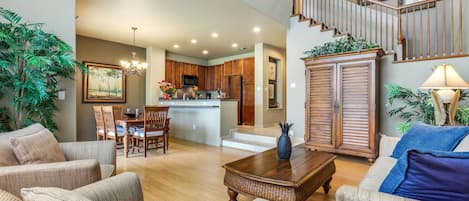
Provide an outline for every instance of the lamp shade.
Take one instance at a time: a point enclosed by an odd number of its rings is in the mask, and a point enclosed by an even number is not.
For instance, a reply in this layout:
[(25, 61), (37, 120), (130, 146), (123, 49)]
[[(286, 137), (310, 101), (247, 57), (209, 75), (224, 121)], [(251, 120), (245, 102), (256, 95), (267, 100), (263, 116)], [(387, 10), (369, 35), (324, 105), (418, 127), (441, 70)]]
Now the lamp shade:
[(453, 66), (446, 64), (442, 64), (444, 65), (437, 66), (436, 68), (428, 79), (422, 84), (420, 88), (425, 89), (469, 89), (469, 85), (455, 70)]

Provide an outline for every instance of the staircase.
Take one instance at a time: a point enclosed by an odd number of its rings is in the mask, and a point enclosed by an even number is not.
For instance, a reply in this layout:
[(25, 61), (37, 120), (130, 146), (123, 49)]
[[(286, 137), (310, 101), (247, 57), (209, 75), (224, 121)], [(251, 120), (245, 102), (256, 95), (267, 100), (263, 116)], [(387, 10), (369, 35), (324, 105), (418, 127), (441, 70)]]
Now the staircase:
[[(230, 135), (226, 136), (222, 141), (222, 146), (227, 147), (239, 149), (254, 152), (262, 152), (276, 147), (278, 138), (281, 133), (280, 129), (276, 127), (266, 128), (241, 127), (240, 127), (230, 131)], [(292, 138), (292, 144), (295, 145), (302, 143), (304, 141), (301, 139)]]
[(320, 27), (322, 31), (333, 31), (335, 36), (343, 36), (361, 39), (380, 45), (387, 54), (393, 54), (395, 62), (413, 61), (454, 57), (469, 56), (463, 46), (464, 37), (463, 33), (464, 25), (463, 8), (468, 1), (462, 0), (423, 0), (412, 3), (399, 5), (390, 3), (390, 1), (366, 0), (293, 0), (292, 16), (298, 16), (300, 21), (308, 21), (311, 27)]

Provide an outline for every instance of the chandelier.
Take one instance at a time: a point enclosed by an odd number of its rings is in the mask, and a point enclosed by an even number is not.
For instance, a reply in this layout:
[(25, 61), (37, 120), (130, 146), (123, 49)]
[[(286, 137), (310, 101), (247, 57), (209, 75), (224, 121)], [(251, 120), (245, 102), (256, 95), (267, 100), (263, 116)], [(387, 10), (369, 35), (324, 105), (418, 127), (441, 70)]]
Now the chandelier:
[[(145, 62), (140, 62), (137, 56), (136, 52), (132, 52), (132, 57), (130, 61), (122, 60), (120, 62), (121, 65), (126, 75), (142, 75), (146, 70), (148, 66), (149, 65)], [(131, 28), (133, 31), (133, 44), (135, 47), (135, 35), (137, 28), (138, 27), (133, 27)]]

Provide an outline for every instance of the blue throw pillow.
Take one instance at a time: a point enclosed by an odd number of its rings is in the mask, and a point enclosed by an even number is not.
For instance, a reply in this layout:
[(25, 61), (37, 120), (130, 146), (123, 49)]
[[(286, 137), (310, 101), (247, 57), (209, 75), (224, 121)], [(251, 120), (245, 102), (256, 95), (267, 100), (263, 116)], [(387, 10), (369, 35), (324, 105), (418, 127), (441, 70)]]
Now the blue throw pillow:
[(421, 151), (411, 150), (401, 157), (383, 182), (379, 191), (404, 197), (425, 201), (444, 201), (469, 200), (469, 152), (453, 152), (431, 151)]
[(391, 156), (397, 159), (401, 157), (405, 153), (409, 150), (414, 149), (432, 150), (439, 151), (452, 151), (467, 134), (469, 134), (469, 126), (435, 126), (429, 125), (422, 123), (416, 123), (401, 139), (396, 146)]

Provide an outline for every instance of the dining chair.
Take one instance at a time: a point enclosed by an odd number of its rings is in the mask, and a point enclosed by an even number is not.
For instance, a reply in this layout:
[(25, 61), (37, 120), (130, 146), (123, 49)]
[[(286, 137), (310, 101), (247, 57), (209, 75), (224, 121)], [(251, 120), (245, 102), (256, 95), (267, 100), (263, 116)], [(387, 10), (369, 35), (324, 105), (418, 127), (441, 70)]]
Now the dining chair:
[(104, 119), (105, 130), (107, 139), (111, 139), (116, 141), (116, 143), (121, 142), (123, 142), (124, 135), (128, 132), (121, 126), (117, 126), (115, 122), (115, 112), (114, 107), (116, 106), (102, 106), (102, 110)]
[(112, 106), (114, 117), (118, 117), (119, 118), (123, 116), (124, 114), (124, 105), (114, 105)]
[(95, 116), (96, 128), (96, 136), (97, 140), (106, 140), (107, 138), (105, 130), (104, 118), (103, 115), (102, 106), (93, 106), (94, 116)]
[[(168, 135), (168, 126), (167, 119), (169, 107), (151, 106), (145, 106), (144, 111), (144, 127), (135, 131), (133, 135), (137, 143), (137, 147), (140, 143), (138, 142), (142, 141), (144, 148), (144, 157), (146, 157), (148, 148), (149, 141), (156, 141), (156, 148), (163, 148), (163, 153), (165, 154), (167, 149)], [(160, 140), (163, 144), (163, 146), (159, 146)]]

